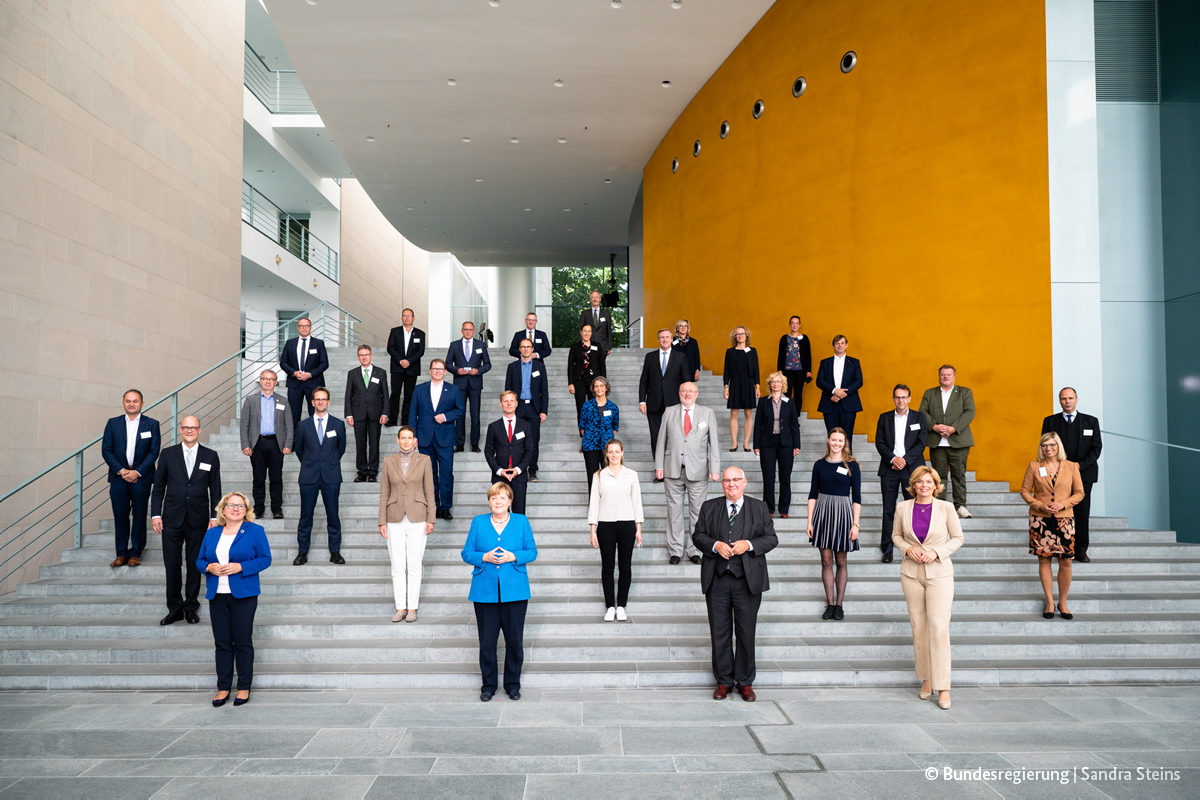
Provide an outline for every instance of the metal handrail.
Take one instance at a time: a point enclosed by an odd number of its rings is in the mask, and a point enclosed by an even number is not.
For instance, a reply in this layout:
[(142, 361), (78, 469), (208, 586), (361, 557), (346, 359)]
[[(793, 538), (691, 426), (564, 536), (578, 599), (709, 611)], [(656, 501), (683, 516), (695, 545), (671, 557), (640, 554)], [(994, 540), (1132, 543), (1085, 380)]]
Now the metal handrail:
[[(19, 499), (27, 498), (33, 507), (23, 513), (14, 511), (15, 519), (0, 530), (0, 582), (5, 581), (31, 560), (50, 547), (68, 532), (74, 532), (74, 547), (82, 547), (84, 521), (105, 506), (103, 498), (108, 466), (102, 461), (85, 469), (85, 455), (94, 453), (103, 436), (98, 436), (14, 488), (0, 496), (0, 514)], [(359, 318), (330, 302), (323, 302), (264, 333), (241, 349), (144, 408), (144, 413), (169, 403), (169, 419), (164, 418), (163, 446), (175, 443), (181, 411), (205, 419), (228, 419), (238, 417), (247, 386), (253, 385), (262, 369), (277, 366), (280, 346), (279, 335), (301, 318), (307, 317), (313, 321), (313, 335), (327, 339), (332, 344), (349, 346), (356, 343), (355, 331)], [(72, 476), (60, 486), (45, 487), (44, 497), (31, 490), (67, 464), (73, 464)], [(221, 376), (214, 385), (204, 380), (235, 364), (234, 381)], [(16, 557), (48, 538), (45, 543), (18, 563)]]
[(1163, 446), (1170, 448), (1200, 453), (1200, 448), (1192, 447), (1135, 436), (1102, 429), (1103, 434), (1109, 436), (1114, 436), (1126, 439)]
[(243, 179), (242, 204), (242, 219), (250, 226), (287, 250), (325, 276), (338, 283), (340, 274), (338, 252), (307, 229), (301, 221), (284, 211), (248, 182)]
[[(626, 347), (629, 349), (641, 349), (642, 345), (644, 321), (644, 316), (640, 316), (626, 324), (626, 329), (628, 333)], [(634, 344), (635, 339), (633, 333), (635, 326), (637, 329), (637, 345)]]
[(316, 114), (316, 109), (295, 70), (278, 70), (270, 68), (248, 42), (244, 42), (244, 84), (271, 113), (301, 114)]

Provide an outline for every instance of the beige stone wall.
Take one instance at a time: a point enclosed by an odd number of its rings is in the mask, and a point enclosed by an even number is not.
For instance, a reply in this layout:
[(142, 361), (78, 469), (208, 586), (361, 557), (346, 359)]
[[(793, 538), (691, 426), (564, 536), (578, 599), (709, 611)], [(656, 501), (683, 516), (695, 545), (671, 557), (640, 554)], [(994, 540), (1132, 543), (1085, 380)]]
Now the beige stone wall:
[[(425, 328), (428, 309), (428, 253), (405, 239), (380, 212), (357, 180), (347, 179), (342, 182), (341, 204), (340, 305), (363, 321), (358, 333), (358, 341), (381, 347), (385, 346), (389, 330), (400, 323), (401, 312), (405, 306), (414, 309), (417, 327)], [(387, 365), (386, 359), (376, 355), (376, 363)]]
[[(137, 386), (152, 401), (236, 350), (239, 342), (240, 204), (244, 3), (233, 0), (0, 0), (0, 293), (0, 407), (6, 439), (0, 451), (0, 491), (7, 490), (102, 432), (105, 419), (118, 413), (122, 390)], [(0, 508), (0, 526), (13, 507)]]

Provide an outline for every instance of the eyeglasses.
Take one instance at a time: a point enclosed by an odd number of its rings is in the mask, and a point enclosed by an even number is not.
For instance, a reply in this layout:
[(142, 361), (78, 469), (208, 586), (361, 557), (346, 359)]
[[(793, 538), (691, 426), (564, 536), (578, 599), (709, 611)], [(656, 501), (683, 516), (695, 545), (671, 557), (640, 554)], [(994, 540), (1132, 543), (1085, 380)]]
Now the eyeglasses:
[(431, 367), (430, 370), (432, 372), (444, 372), (446, 368), (442, 367)]
[(186, 432), (187, 431), (199, 431), (201, 428), (198, 426), (181, 426), (181, 430)]
[(227, 503), (225, 506), (226, 509), (230, 509), (243, 510), (247, 508), (247, 506), (242, 504), (231, 503)]
[(260, 377), (260, 382), (272, 383), (277, 382), (277, 378), (271, 377)]
[(732, 478), (728, 479), (722, 479), (721, 482), (724, 483), (737, 483), (744, 482), (747, 480), (744, 478)]

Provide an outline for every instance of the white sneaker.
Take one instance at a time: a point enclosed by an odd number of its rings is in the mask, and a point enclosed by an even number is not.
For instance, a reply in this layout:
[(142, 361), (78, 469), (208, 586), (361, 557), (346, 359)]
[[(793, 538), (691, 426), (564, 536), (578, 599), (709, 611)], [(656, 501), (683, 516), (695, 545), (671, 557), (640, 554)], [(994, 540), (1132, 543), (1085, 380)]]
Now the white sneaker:
[(616, 617), (617, 613), (617, 609), (613, 607), (609, 607), (606, 612), (604, 616), (604, 621), (608, 622), (613, 621)]
[(959, 517), (963, 519), (967, 519), (972, 518), (972, 515), (966, 507), (962, 506), (957, 509), (957, 513)]
[(616, 607), (616, 621), (627, 621), (627, 616), (624, 607)]

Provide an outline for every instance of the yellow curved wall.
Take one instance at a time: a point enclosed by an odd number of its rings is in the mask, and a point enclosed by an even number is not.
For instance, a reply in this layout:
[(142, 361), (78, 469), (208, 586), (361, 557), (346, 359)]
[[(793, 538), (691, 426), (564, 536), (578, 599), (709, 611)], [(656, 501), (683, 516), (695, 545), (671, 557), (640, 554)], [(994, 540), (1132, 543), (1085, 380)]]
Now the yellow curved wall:
[[(1036, 444), (1046, 397), (1052, 393), (1044, 0), (977, 3), (958, 0), (779, 0), (679, 116), (644, 170), (644, 272), (647, 331), (671, 326), (678, 317), (690, 317), (706, 365), (720, 370), (731, 327), (747, 325), (761, 351), (764, 374), (773, 368), (777, 342), (791, 314), (801, 314), (817, 360), (830, 355), (833, 334), (844, 333), (865, 371), (864, 408), (855, 431), (873, 436), (878, 414), (891, 408), (891, 387), (902, 382), (912, 386), (915, 405), (943, 362), (956, 365), (960, 384), (973, 388), (978, 408), (970, 466), (981, 479), (1019, 483)], [(838, 68), (843, 52), (854, 49), (859, 65), (847, 75)], [(809, 81), (804, 97), (793, 99), (790, 88), (798, 75)], [(803, 407), (815, 418), (816, 392), (810, 384)], [(759, 121), (750, 113), (757, 98), (767, 106)], [(723, 119), (732, 124), (728, 139), (717, 135)], [(691, 156), (694, 140), (703, 142), (700, 157)]]

